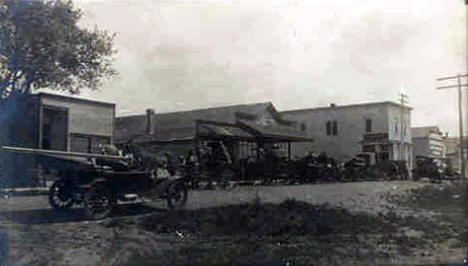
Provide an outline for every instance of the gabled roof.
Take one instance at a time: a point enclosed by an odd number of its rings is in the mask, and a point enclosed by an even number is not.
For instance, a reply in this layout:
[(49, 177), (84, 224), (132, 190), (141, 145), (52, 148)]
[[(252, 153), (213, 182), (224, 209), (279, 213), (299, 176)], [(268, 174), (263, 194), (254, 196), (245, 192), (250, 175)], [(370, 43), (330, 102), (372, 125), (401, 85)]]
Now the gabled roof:
[[(261, 117), (265, 112), (270, 112), (278, 124), (282, 124), (286, 126), (292, 125), (296, 122), (286, 120), (282, 118), (280, 113), (277, 112), (271, 102), (265, 102), (261, 103), (247, 104), (228, 106), (165, 113), (158, 113), (154, 114), (154, 134), (151, 139), (170, 140), (192, 139), (195, 134), (195, 124), (197, 120), (203, 120), (216, 121), (234, 124), (241, 120), (254, 120)], [(147, 129), (147, 114), (126, 116), (116, 118), (116, 127), (115, 138), (118, 143), (126, 142), (135, 137), (146, 135)]]
[(197, 120), (198, 126), (198, 135), (197, 133), (196, 126), (191, 128), (186, 128), (179, 130), (166, 130), (158, 132), (152, 135), (141, 135), (132, 140), (138, 143), (144, 142), (149, 144), (152, 143), (165, 143), (175, 141), (192, 141), (197, 137), (203, 140), (233, 140), (256, 141), (261, 139), (266, 141), (281, 142), (312, 142), (313, 140), (304, 136), (303, 134), (296, 132), (290, 128), (287, 128), (275, 126), (267, 126), (255, 124), (248, 124), (244, 122), (238, 122), (233, 124), (216, 121), (202, 120)]
[[(230, 122), (235, 122), (236, 113), (242, 114), (255, 115), (265, 111), (271, 103), (266, 101), (265, 103), (261, 103), (238, 105), (208, 108), (164, 113), (156, 113), (155, 116), (157, 123), (165, 123), (173, 125), (179, 124), (186, 125), (198, 119), (216, 120)], [(118, 117), (117, 122), (122, 125), (126, 125), (129, 123), (133, 123), (142, 121), (146, 121), (146, 114), (142, 114), (140, 115), (134, 115)]]

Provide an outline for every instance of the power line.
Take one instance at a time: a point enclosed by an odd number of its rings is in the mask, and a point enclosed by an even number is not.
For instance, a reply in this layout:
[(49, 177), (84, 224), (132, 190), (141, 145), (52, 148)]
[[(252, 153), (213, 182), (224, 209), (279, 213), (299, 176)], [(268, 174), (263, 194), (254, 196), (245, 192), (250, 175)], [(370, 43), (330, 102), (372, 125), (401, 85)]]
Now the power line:
[(461, 85), (456, 84), (458, 85), (454, 85), (440, 86), (436, 88), (439, 89), (445, 89), (454, 88), (458, 88), (458, 86), (465, 87), (467, 87), (468, 85), (468, 84), (459, 84)]
[[(449, 77), (437, 78), (437, 81), (441, 81), (445, 80), (456, 79), (458, 78), (458, 75), (456, 76)], [(460, 77), (468, 77), (468, 74), (465, 74), (461, 75), (460, 73)]]
[(468, 84), (461, 84), (461, 77), (468, 77), (468, 74), (461, 74), (459, 73), (455, 76), (438, 78), (437, 81), (451, 80), (457, 79), (457, 85), (452, 85), (440, 86), (436, 89), (441, 89), (458, 88), (458, 104), (459, 122), (460, 148), (459, 152), (461, 167), (461, 174), (464, 180), (466, 173), (466, 163), (464, 149), (468, 150), (467, 143), (464, 138), (463, 129), (463, 118), (462, 99), (463, 95), (462, 91), (462, 87), (468, 86)]

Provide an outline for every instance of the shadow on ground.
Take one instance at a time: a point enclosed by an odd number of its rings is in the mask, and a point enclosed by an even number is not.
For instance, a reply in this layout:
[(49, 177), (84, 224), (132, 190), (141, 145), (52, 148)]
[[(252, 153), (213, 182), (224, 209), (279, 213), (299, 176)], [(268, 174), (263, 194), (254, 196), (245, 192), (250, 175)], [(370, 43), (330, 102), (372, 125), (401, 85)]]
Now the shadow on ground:
[[(61, 223), (85, 221), (87, 220), (85, 216), (82, 208), (78, 208), (65, 211), (57, 211), (48, 207), (47, 209), (24, 210), (12, 211), (4, 211), (3, 214), (4, 218), (15, 223), (26, 224), (44, 224)], [(111, 217), (120, 217), (133, 216), (157, 212), (166, 212), (167, 210), (162, 209), (139, 204), (127, 204), (125, 205), (120, 205), (113, 210)]]

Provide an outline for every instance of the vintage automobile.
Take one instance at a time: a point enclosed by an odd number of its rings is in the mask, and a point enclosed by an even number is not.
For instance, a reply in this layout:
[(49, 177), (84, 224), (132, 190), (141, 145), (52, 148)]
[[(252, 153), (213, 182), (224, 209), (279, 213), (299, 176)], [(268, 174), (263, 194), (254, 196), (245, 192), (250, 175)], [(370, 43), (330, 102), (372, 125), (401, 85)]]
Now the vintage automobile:
[(141, 163), (135, 163), (135, 158), (101, 154), (93, 154), (10, 147), (3, 147), (7, 151), (27, 153), (36, 155), (37, 163), (42, 166), (44, 173), (56, 173), (56, 178), (49, 190), (49, 203), (55, 210), (66, 210), (82, 204), (86, 215), (89, 219), (102, 219), (109, 216), (112, 210), (118, 203), (133, 200), (137, 197), (153, 200), (158, 199), (166, 200), (169, 208), (176, 209), (185, 206), (188, 196), (188, 190), (183, 178), (164, 178), (158, 177), (155, 170), (147, 167), (142, 168)]
[(446, 158), (433, 156), (426, 156), (418, 155), (416, 158), (415, 170), (414, 168), (413, 173), (414, 180), (418, 180), (422, 178), (427, 177), (432, 182), (440, 182), (443, 180), (456, 180), (460, 178), (460, 174), (453, 171), (449, 162)]
[(337, 163), (333, 157), (327, 155), (327, 154), (323, 152), (318, 155), (311, 153), (295, 162), (294, 167), (296, 174), (299, 178), (302, 183), (310, 183), (320, 181), (341, 181), (342, 177), (342, 173), (340, 167)]

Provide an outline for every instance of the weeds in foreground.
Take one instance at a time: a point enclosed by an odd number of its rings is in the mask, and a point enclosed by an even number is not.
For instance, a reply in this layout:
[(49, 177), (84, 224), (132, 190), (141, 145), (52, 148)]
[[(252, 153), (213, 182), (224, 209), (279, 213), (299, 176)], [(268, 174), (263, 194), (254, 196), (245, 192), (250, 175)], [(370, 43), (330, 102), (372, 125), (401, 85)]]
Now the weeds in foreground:
[(350, 264), (354, 261), (367, 264), (379, 264), (378, 261), (387, 261), (397, 259), (403, 255), (411, 255), (422, 247), (429, 247), (431, 243), (450, 238), (449, 229), (419, 217), (400, 217), (396, 211), (378, 215), (354, 214), (342, 208), (311, 204), (293, 199), (289, 199), (279, 204), (263, 203), (258, 195), (251, 203), (194, 210), (181, 210), (172, 212), (158, 213), (139, 218), (136, 226), (147, 232), (172, 235), (179, 239), (178, 243), (173, 249), (157, 252), (149, 257), (137, 255), (131, 260), (153, 263), (157, 260), (176, 265), (189, 261), (191, 265), (208, 265), (214, 263), (221, 265), (282, 265), (287, 260), (293, 261), (297, 265), (311, 265), (327, 261), (331, 264)]

